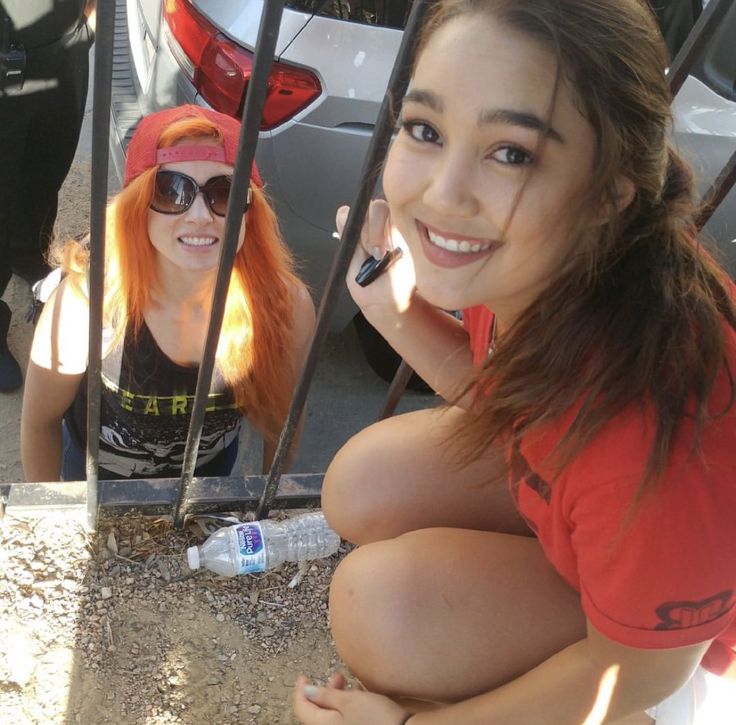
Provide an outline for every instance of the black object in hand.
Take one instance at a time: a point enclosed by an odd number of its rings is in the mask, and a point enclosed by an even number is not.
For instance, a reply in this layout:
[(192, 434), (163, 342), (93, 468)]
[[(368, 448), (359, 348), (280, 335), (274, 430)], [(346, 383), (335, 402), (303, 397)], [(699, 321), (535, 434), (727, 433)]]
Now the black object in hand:
[(367, 286), (377, 279), (382, 273), (386, 271), (395, 260), (401, 257), (402, 251), (399, 247), (386, 252), (382, 258), (378, 260), (373, 257), (369, 257), (363, 262), (355, 279), (356, 283), (363, 287)]

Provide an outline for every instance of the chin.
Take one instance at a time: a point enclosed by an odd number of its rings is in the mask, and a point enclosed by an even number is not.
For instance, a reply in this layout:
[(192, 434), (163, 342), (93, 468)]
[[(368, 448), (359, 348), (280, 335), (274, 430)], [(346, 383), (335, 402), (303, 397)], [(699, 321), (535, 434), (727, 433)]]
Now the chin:
[(417, 291), (421, 297), (434, 306), (447, 311), (452, 311), (461, 310), (479, 303), (470, 301), (466, 295), (450, 292), (446, 289), (438, 289), (434, 286), (422, 286), (418, 284)]

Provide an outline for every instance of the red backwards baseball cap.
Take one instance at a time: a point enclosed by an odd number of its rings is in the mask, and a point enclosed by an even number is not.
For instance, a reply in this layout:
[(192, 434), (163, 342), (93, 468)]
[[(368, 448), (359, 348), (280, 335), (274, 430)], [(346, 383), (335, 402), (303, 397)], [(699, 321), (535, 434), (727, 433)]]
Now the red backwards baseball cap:
[[(142, 118), (127, 148), (124, 186), (147, 169), (168, 162), (191, 160), (210, 160), (221, 161), (231, 166), (235, 166), (241, 128), (240, 122), (232, 117), (213, 110), (194, 105), (182, 105), (155, 113)], [(222, 135), (222, 145), (183, 145), (160, 148), (159, 143), (162, 132), (173, 123), (186, 118), (203, 118), (215, 125)], [(259, 187), (263, 185), (254, 161), (251, 172), (251, 180)]]

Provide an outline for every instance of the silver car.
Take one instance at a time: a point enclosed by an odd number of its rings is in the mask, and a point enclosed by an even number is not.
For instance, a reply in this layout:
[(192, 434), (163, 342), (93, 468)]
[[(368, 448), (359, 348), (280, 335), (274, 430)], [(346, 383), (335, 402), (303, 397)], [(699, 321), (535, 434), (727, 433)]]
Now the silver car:
[[(256, 158), (279, 215), (286, 239), (300, 261), (302, 274), (318, 298), (325, 282), (334, 252), (334, 215), (338, 205), (350, 203), (356, 193), (363, 161), (412, 0), (286, 0), (264, 121)], [(149, 112), (186, 102), (206, 105), (237, 116), (242, 106), (264, 0), (117, 0), (112, 113), (112, 154), (118, 177), (122, 177), (125, 147), (139, 119)], [(732, 44), (736, 33), (736, 7), (735, 3), (694, 76), (688, 79), (675, 104), (677, 139), (700, 171), (703, 189), (715, 177), (736, 147), (736, 56)], [(727, 257), (732, 275), (736, 272), (736, 194), (734, 189), (707, 227)], [(388, 353), (366, 323), (358, 318), (358, 332), (371, 364), (383, 375)], [(332, 324), (340, 330), (357, 312), (346, 293)]]

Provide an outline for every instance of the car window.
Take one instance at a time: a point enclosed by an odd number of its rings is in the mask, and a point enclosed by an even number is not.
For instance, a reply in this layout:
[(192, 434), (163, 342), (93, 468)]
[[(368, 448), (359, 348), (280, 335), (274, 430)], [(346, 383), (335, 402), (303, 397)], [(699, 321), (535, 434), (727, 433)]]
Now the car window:
[(286, 0), (285, 7), (290, 9), (345, 21), (391, 28), (404, 29), (407, 20), (412, 0)]

